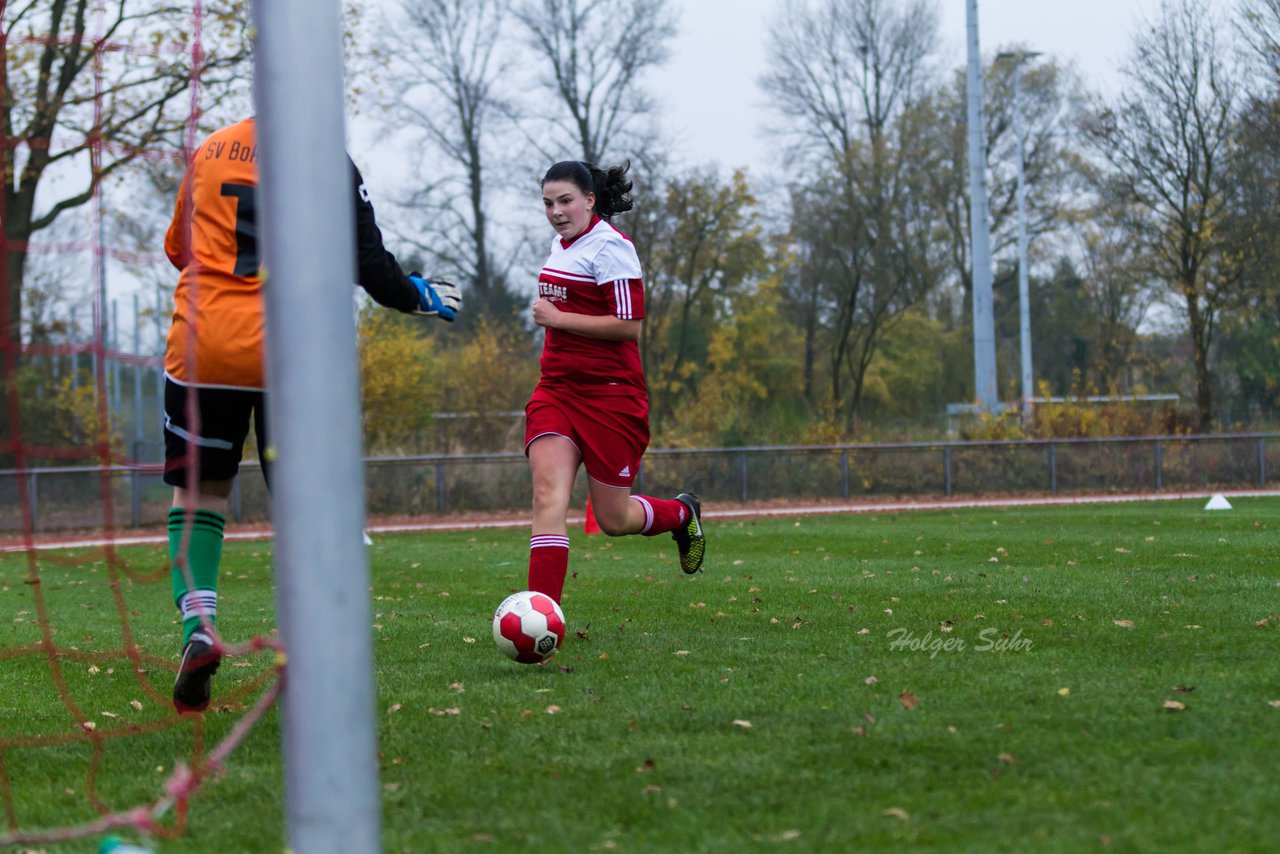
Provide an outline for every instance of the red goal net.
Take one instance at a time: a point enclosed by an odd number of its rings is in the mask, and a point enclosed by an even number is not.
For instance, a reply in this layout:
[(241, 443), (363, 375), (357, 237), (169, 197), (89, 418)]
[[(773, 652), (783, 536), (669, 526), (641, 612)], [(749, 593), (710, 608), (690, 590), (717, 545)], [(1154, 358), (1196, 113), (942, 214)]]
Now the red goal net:
[[(140, 509), (139, 492), (162, 490), (159, 433), (163, 365), (158, 342), (175, 276), (156, 240), (155, 220), (166, 220), (174, 198), (158, 190), (175, 182), (204, 127), (202, 101), (207, 73), (230, 92), (238, 72), (246, 89), (250, 69), (235, 41), (247, 3), (193, 3), (188, 10), (104, 0), (70, 0), (66, 4), (0, 2), (0, 35), (6, 59), (0, 82), (3, 228), (0, 232), (0, 380), (4, 410), (0, 427), (0, 587), (7, 617), (0, 636), (0, 790), (5, 826), (0, 832), (0, 848), (63, 841), (125, 828), (144, 835), (170, 837), (183, 833), (191, 794), (219, 770), (274, 704), (285, 658), (274, 636), (220, 637), (228, 678), (205, 714), (177, 714), (170, 696), (182, 635), (170, 593), (167, 537)], [(79, 528), (73, 536), (47, 534), (49, 519), (61, 514), (60, 524)], [(133, 306), (132, 326), (119, 320), (120, 303)], [(206, 42), (211, 23), (217, 26), (212, 49)]]

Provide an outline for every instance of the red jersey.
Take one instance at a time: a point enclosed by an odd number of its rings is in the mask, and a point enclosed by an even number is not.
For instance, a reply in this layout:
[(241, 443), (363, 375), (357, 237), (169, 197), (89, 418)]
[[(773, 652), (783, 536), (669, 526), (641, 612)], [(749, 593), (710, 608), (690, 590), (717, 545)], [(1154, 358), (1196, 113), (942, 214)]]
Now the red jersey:
[[(613, 315), (621, 319), (644, 319), (644, 298), (641, 266), (635, 248), (629, 239), (610, 224), (596, 217), (582, 234), (568, 241), (558, 237), (553, 238), (550, 253), (539, 275), (538, 296), (552, 301), (560, 311), (595, 316)], [(541, 360), (541, 383), (575, 386), (624, 385), (644, 391), (645, 387), (639, 350), (637, 342), (601, 340), (562, 330), (547, 328)]]

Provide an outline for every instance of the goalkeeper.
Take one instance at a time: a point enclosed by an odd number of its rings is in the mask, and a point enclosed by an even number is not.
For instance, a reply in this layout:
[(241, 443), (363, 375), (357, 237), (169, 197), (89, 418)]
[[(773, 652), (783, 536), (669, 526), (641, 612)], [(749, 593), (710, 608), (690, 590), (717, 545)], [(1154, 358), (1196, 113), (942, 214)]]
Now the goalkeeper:
[[(255, 121), (250, 118), (215, 132), (191, 155), (165, 239), (166, 256), (181, 271), (174, 296), (175, 308), (166, 346), (164, 412), (165, 463), (163, 480), (175, 488), (168, 522), (173, 598), (181, 613), (183, 629), (182, 658), (172, 692), (178, 711), (201, 711), (209, 705), (210, 681), (220, 663), (219, 643), (209, 630), (216, 620), (219, 569), (227, 504), (252, 419), (264, 475), (268, 475), (263, 344), (264, 320), (256, 209), (257, 164)], [(460, 291), (453, 284), (404, 273), (384, 246), (362, 178), (354, 163), (349, 161), (355, 217), (357, 257), (356, 281), (382, 306), (452, 322), (460, 308)]]

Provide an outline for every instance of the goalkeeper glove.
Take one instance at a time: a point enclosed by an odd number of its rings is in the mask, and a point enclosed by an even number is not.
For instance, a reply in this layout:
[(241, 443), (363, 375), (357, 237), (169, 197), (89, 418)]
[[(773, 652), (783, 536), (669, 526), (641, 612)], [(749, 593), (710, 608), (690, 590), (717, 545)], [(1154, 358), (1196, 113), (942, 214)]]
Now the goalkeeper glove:
[(451, 323), (460, 309), (461, 301), (461, 290), (450, 282), (427, 280), (415, 272), (407, 277), (417, 290), (419, 306), (413, 313), (428, 316), (436, 316)]

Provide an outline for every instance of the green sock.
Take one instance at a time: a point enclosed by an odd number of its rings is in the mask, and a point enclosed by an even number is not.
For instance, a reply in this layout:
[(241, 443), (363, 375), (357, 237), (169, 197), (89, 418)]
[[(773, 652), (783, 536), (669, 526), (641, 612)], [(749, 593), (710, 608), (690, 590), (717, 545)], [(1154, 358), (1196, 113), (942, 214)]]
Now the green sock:
[[(212, 622), (216, 622), (216, 608), (217, 586), (226, 517), (218, 513), (202, 509), (193, 510), (190, 534), (187, 541), (186, 564), (189, 568), (193, 587), (188, 589), (186, 576), (178, 560), (188, 512), (183, 508), (172, 508), (168, 517), (169, 551), (174, 602), (183, 613), (183, 644), (187, 642), (192, 634), (201, 624), (201, 612)], [(192, 590), (200, 595), (187, 596)]]

